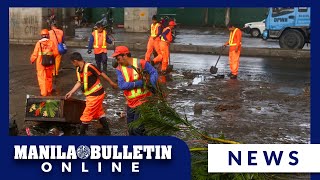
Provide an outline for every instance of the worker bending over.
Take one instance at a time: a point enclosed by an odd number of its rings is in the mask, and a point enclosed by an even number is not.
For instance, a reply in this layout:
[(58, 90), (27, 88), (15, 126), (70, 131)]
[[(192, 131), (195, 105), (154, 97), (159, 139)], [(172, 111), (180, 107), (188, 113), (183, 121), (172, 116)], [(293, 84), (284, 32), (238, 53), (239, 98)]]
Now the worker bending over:
[(86, 97), (86, 106), (80, 119), (82, 122), (79, 135), (85, 135), (88, 128), (89, 123), (94, 119), (98, 119), (102, 126), (106, 134), (111, 135), (109, 128), (105, 112), (103, 106), (103, 101), (105, 96), (105, 92), (99, 78), (100, 76), (104, 78), (113, 88), (117, 88), (117, 84), (112, 81), (109, 77), (94, 65), (90, 63), (85, 62), (82, 57), (80, 53), (75, 52), (71, 55), (70, 59), (73, 65), (78, 68), (76, 70), (77, 78), (77, 82), (73, 88), (65, 96), (66, 99), (70, 98), (80, 87)]

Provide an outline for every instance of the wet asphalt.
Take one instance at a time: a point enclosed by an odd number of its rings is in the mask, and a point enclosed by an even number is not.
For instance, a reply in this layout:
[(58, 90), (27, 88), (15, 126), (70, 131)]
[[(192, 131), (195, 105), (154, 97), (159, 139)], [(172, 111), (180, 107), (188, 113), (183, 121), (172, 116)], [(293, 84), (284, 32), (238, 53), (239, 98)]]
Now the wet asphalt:
[[(295, 59), (240, 57), (239, 78), (233, 81), (226, 76), (229, 72), (228, 56), (222, 56), (218, 64), (218, 74), (226, 77), (222, 79), (218, 79), (208, 71), (210, 66), (214, 65), (218, 57), (217, 55), (185, 54), (171, 54), (170, 60), (175, 70), (166, 78), (170, 104), (183, 116), (185, 116), (197, 127), (213, 136), (224, 134), (225, 138), (246, 143), (310, 143), (310, 59)], [(25, 128), (24, 118), (25, 98), (27, 94), (39, 95), (39, 90), (36, 78), (35, 67), (28, 62), (33, 48), (32, 46), (22, 46), (10, 45), (9, 69), (10, 103), (10, 113), (17, 121), (20, 129)], [(117, 112), (125, 111), (125, 100), (120, 90), (113, 90), (104, 82), (107, 94), (105, 104), (108, 116), (112, 122), (111, 130), (113, 135), (124, 135), (126, 130), (125, 122), (119, 120)], [(57, 95), (63, 95), (71, 89), (76, 81), (75, 72), (66, 54), (62, 63), (61, 72), (54, 85), (57, 91)], [(94, 62), (94, 55), (87, 55), (85, 49), (69, 49), (69, 52), (77, 51), (81, 53), (86, 61)], [(116, 80), (115, 72), (109, 60), (108, 74), (112, 79)], [(131, 52), (134, 57), (143, 57), (145, 52)], [(79, 91), (74, 98), (85, 99)], [(201, 112), (194, 112), (194, 106), (200, 107)], [(109, 51), (109, 57), (113, 51)]]

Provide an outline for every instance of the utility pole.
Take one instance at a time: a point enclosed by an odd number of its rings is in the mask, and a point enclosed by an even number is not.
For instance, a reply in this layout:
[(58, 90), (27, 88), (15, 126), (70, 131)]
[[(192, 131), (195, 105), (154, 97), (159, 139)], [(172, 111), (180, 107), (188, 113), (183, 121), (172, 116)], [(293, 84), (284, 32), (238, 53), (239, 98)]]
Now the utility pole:
[(66, 26), (66, 18), (67, 14), (66, 10), (67, 12), (66, 8), (62, 8), (62, 27), (65, 32), (67, 27)]
[(205, 8), (205, 23), (204, 21), (205, 25), (208, 25), (208, 14), (209, 8)]
[(72, 8), (62, 8), (62, 23), (61, 23), (63, 31), (64, 31), (66, 36), (71, 36), (72, 38), (75, 34), (74, 29), (72, 25), (71, 18), (70, 19), (72, 12)]
[(228, 8), (226, 9), (225, 20), (225, 25), (227, 26), (229, 24), (230, 20), (230, 8)]

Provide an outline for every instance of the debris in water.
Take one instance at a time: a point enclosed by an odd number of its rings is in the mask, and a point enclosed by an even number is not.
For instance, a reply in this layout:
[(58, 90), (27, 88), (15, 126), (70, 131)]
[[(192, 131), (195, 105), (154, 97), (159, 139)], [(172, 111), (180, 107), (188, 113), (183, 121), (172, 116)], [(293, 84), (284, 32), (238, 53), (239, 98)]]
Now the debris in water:
[(190, 71), (186, 71), (182, 72), (182, 73), (185, 79), (194, 79), (196, 76), (196, 74), (195, 74)]
[(48, 133), (48, 136), (61, 136), (65, 133), (62, 131), (61, 131), (58, 129), (54, 127), (55, 128), (51, 128)]
[(116, 112), (116, 116), (117, 115), (121, 118), (126, 117), (126, 113), (123, 111), (118, 111), (120, 112)]
[(303, 91), (305, 96), (310, 96), (310, 85), (306, 87), (303, 89)]
[(196, 103), (195, 102), (194, 109), (194, 114), (198, 114), (198, 115), (202, 114), (203, 107), (202, 104)]
[(241, 105), (219, 105), (213, 108), (215, 109), (215, 110), (220, 112), (228, 110), (236, 110), (242, 107), (239, 106)]

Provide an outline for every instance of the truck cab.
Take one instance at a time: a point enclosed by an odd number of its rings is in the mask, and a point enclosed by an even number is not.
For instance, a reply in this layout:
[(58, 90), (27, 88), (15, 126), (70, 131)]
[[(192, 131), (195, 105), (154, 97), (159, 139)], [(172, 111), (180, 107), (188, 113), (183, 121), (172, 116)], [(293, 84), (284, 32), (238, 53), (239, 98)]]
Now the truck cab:
[(279, 44), (281, 48), (292, 49), (302, 49), (306, 43), (310, 43), (310, 29), (311, 31), (310, 22), (310, 7), (297, 7), (293, 8), (289, 7), (290, 8), (269, 8), (265, 23), (266, 28), (262, 36), (264, 40), (269, 38), (274, 39), (279, 39)]

